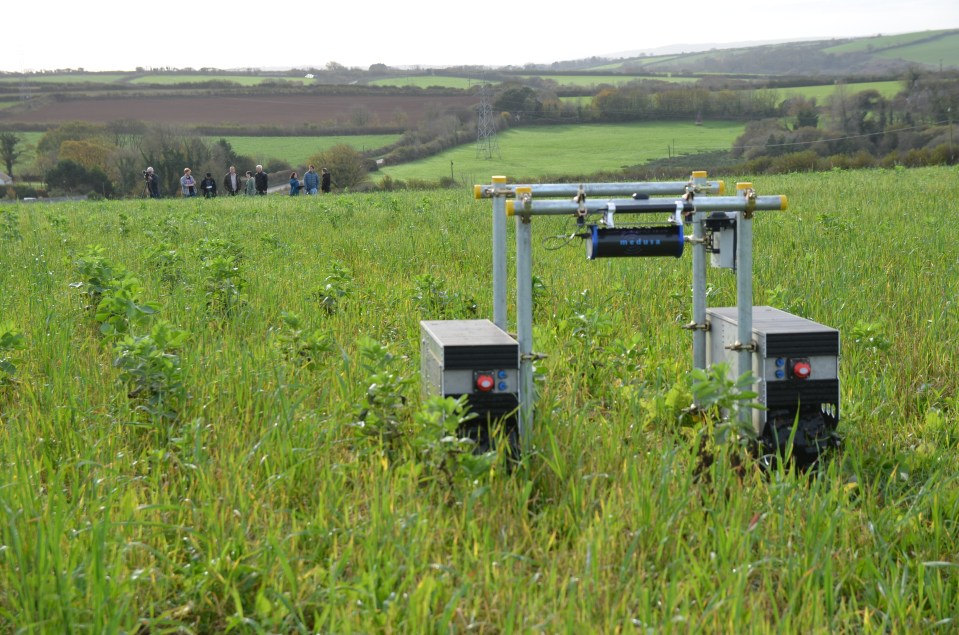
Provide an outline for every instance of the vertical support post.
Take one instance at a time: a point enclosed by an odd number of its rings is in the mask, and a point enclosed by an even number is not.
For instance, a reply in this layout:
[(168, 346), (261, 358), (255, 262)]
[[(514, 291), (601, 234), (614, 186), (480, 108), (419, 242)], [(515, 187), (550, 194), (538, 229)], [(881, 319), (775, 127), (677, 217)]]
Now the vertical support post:
[(501, 187), (506, 181), (506, 176), (492, 176), (492, 185), (494, 193), (492, 204), (492, 247), (493, 321), (496, 326), (505, 331), (507, 330), (507, 290), (506, 203), (506, 191)]
[[(692, 283), (693, 307), (692, 311), (693, 333), (693, 368), (705, 370), (706, 366), (706, 334), (704, 327), (706, 320), (706, 255), (704, 223), (705, 214), (697, 211), (693, 215), (693, 254), (692, 258), (693, 278)], [(692, 179), (693, 186), (706, 184), (707, 172), (692, 172)]]
[[(752, 212), (748, 201), (756, 199), (751, 183), (737, 183), (737, 194), (747, 200), (746, 211), (737, 212), (736, 226), (737, 236), (736, 240), (737, 312), (738, 321), (737, 342), (739, 346), (737, 364), (737, 376), (752, 371), (752, 323), (753, 301), (752, 276), (753, 264), (752, 241)], [(741, 408), (739, 412), (740, 421), (745, 424), (749, 423), (752, 417), (751, 410), (747, 408)]]
[(517, 338), (520, 358), (519, 371), (519, 431), (523, 453), (530, 451), (535, 397), (533, 380), (532, 331), (532, 286), (531, 225), (529, 216), (516, 215), (516, 238), (517, 318)]

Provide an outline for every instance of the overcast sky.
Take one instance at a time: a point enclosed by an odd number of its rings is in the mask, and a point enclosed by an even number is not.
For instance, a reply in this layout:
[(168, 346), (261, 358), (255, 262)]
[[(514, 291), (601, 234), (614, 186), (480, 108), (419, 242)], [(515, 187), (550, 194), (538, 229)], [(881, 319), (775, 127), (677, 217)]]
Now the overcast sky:
[(179, 2), (114, 0), (73, 1), (53, 0), (42, 7), (23, 0), (4, 2), (0, 71), (15, 71), (81, 67), (90, 70), (132, 70), (138, 67), (323, 67), (329, 62), (364, 68), (376, 62), (392, 66), (519, 65), (577, 59), (679, 44), (747, 42), (789, 39), (844, 37), (959, 28), (959, 0), (727, 0), (723, 2), (592, 0), (584, 3), (535, 0), (493, 0), (469, 3), (453, 0), (268, 2), (244, 0)]

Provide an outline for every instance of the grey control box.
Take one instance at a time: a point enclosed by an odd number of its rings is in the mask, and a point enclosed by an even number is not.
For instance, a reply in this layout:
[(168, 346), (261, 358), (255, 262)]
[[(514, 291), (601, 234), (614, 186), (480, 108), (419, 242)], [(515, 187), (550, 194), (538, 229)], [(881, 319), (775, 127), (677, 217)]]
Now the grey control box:
[[(757, 433), (762, 433), (769, 417), (780, 416), (786, 421), (800, 412), (826, 413), (834, 430), (838, 415), (840, 390), (839, 381), (839, 365), (840, 339), (838, 330), (769, 306), (755, 306), (752, 310), (752, 340), (755, 345), (752, 362), (752, 369), (758, 380), (754, 388), (766, 410), (754, 410), (753, 421)], [(738, 351), (732, 350), (738, 339), (738, 309), (734, 307), (707, 308), (708, 321), (706, 360), (708, 367), (725, 361), (731, 374), (736, 374)]]
[(435, 395), (458, 398), (464, 394), (471, 411), (477, 415), (464, 432), (476, 440), (481, 448), (488, 449), (491, 444), (491, 426), (500, 423), (505, 426), (505, 432), (512, 441), (516, 437), (518, 404), (519, 348), (516, 340), (489, 320), (449, 320), (421, 321), (420, 363), (423, 397)]

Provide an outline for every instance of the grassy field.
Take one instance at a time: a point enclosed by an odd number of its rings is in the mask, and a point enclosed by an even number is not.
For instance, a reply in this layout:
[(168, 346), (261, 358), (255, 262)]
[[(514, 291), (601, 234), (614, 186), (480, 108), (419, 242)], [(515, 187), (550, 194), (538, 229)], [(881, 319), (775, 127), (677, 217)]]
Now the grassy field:
[[(292, 137), (262, 137), (244, 136), (226, 137), (238, 154), (252, 157), (256, 160), (265, 160), (269, 158), (281, 158), (295, 165), (305, 164), (310, 157), (338, 144), (347, 144), (361, 151), (366, 151), (384, 147), (396, 141), (400, 135), (356, 135), (352, 136)], [(209, 137), (207, 141), (216, 142), (220, 137)]]
[[(47, 73), (43, 74), (32, 74), (25, 77), (31, 83), (116, 83), (130, 76), (128, 73)], [(0, 76), (0, 82), (5, 83), (20, 83), (24, 79), (20, 77)]]
[(600, 125), (578, 125), (523, 128), (504, 131), (496, 136), (499, 152), (491, 159), (477, 153), (475, 144), (467, 144), (426, 159), (383, 169), (380, 173), (396, 179), (425, 178), (433, 180), (450, 175), (452, 161), (453, 178), (459, 180), (487, 182), (492, 174), (503, 174), (518, 178), (527, 177), (536, 178), (551, 174), (590, 174), (600, 170), (638, 164), (678, 153), (683, 154), (729, 148), (735, 138), (742, 132), (743, 124), (735, 122), (707, 122), (700, 126), (690, 123), (664, 122)]
[[(489, 201), (474, 201), (469, 190), (324, 197), (100, 202), (6, 207), (0, 219), (0, 351), (0, 463), (0, 630), (9, 632), (556, 633), (611, 632), (954, 632), (959, 624), (959, 381), (959, 243), (945, 228), (958, 218), (950, 197), (955, 168), (794, 175), (753, 180), (760, 194), (787, 194), (791, 211), (758, 213), (755, 221), (756, 304), (769, 303), (840, 329), (844, 448), (815, 475), (735, 469), (719, 459), (698, 479), (696, 428), (681, 425), (680, 410), (688, 401), (690, 258), (585, 261), (581, 243), (558, 249), (548, 237), (569, 232), (571, 219), (533, 219), (537, 306), (534, 319), (538, 385), (532, 452), (510, 473), (458, 452), (443, 431), (445, 405), (420, 399), (418, 372), (418, 320), (491, 314)], [(711, 270), (710, 306), (733, 303), (734, 276)], [(101, 311), (87, 308), (100, 292)]]
[(921, 43), (931, 38), (953, 32), (950, 30), (942, 30), (940, 31), (928, 31), (894, 35), (880, 35), (873, 37), (856, 39), (850, 42), (823, 49), (823, 53), (830, 53), (834, 54), (841, 53), (866, 52), (894, 47), (901, 47)]
[(959, 64), (956, 53), (959, 48), (959, 31), (931, 41), (907, 45), (879, 53), (881, 57), (905, 59), (924, 64), (928, 64), (934, 67), (942, 65), (946, 68), (956, 68)]
[(156, 84), (163, 85), (196, 83), (212, 81), (227, 81), (236, 83), (243, 86), (255, 86), (267, 81), (290, 82), (300, 84), (313, 83), (314, 80), (301, 77), (278, 76), (274, 77), (266, 76), (238, 75), (180, 75), (156, 74), (154, 75), (142, 75), (130, 80), (130, 84)]
[[(783, 100), (790, 97), (799, 96), (809, 99), (815, 98), (820, 105), (824, 105), (831, 96), (835, 93), (837, 88), (835, 84), (830, 85), (810, 86), (781, 89), (777, 89)], [(864, 82), (844, 84), (844, 88), (848, 96), (867, 90), (876, 90), (885, 98), (890, 99), (903, 89), (902, 83), (898, 81), (884, 81), (880, 82)]]
[(486, 82), (487, 80), (477, 77), (465, 77), (427, 76), (418, 75), (414, 76), (405, 76), (385, 78), (373, 80), (369, 84), (375, 86), (397, 86), (401, 87), (410, 86), (425, 88), (437, 86), (445, 88), (466, 89)]

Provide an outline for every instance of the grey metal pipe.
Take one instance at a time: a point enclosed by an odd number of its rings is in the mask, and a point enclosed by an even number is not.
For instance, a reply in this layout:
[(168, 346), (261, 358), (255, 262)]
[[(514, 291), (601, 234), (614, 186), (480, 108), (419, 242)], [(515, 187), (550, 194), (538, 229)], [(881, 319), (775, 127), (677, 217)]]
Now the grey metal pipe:
[(533, 406), (534, 398), (532, 344), (533, 339), (532, 324), (533, 301), (532, 288), (531, 224), (528, 219), (516, 217), (516, 254), (517, 304), (517, 338), (520, 358), (519, 371), (519, 430), (522, 449), (524, 453), (531, 449), (532, 431), (534, 412)]
[[(752, 366), (753, 354), (752, 330), (753, 294), (752, 284), (753, 262), (752, 239), (753, 241), (752, 214), (742, 211), (737, 214), (737, 243), (736, 256), (737, 308), (738, 324), (736, 344), (739, 346), (737, 362), (737, 375), (740, 376), (753, 370)], [(752, 418), (752, 410), (741, 406), (738, 414), (742, 424), (748, 424)], [(744, 202), (752, 196), (751, 184), (740, 184), (736, 187), (745, 186), (740, 189)]]
[[(752, 201), (740, 196), (719, 196), (696, 199), (695, 204), (680, 199), (660, 198), (643, 199), (587, 200), (584, 204), (587, 213), (603, 213), (612, 208), (616, 214), (625, 213), (674, 213), (677, 209), (677, 202), (682, 203), (682, 212), (699, 211), (703, 212), (724, 211), (744, 211), (748, 207), (754, 211), (780, 211), (788, 209), (788, 199), (783, 195), (756, 196)], [(531, 215), (572, 215), (580, 209), (580, 204), (574, 201), (553, 200), (518, 199), (506, 201), (506, 216)]]
[[(588, 197), (632, 196), (634, 194), (643, 194), (653, 196), (683, 195), (691, 181), (674, 181), (668, 182), (595, 183), (583, 184), (522, 184), (486, 185), (474, 185), (474, 199), (493, 198), (500, 189), (505, 189), (508, 196), (514, 196), (517, 188), (529, 188), (534, 196), (551, 197), (576, 197), (581, 191)], [(704, 181), (693, 184), (698, 193), (721, 194), (725, 191), (724, 181)]]
[(498, 192), (493, 199), (492, 208), (492, 275), (493, 297), (493, 322), (502, 330), (507, 331), (507, 250), (506, 246), (507, 222), (505, 211), (506, 203), (505, 176), (492, 176), (492, 187)]

